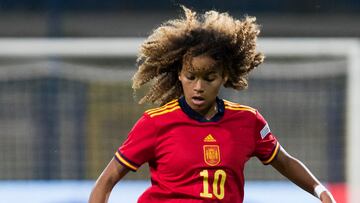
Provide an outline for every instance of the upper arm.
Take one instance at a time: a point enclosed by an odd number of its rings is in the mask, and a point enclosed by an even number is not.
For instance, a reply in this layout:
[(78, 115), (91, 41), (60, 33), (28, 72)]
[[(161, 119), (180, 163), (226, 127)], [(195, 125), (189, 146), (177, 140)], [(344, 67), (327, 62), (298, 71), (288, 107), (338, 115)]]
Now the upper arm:
[(310, 171), (302, 162), (288, 154), (285, 150), (281, 147), (278, 154), (274, 160), (270, 163), (276, 170), (293, 182), (311, 193), (313, 190), (313, 186), (317, 184), (318, 182), (314, 175), (310, 172)]
[(111, 189), (115, 186), (115, 184), (119, 181), (128, 173), (129, 169), (126, 167), (122, 165), (114, 158), (108, 163), (108, 164), (101, 174), (96, 182), (96, 186), (97, 185), (99, 184), (104, 186), (104, 188)]
[(102, 178), (106, 180), (114, 183), (114, 185), (124, 176), (128, 173), (129, 169), (126, 167), (122, 165), (114, 158), (112, 158), (112, 159), (104, 170), (100, 176), (100, 178)]
[(281, 146), (279, 150), (279, 151), (276, 156), (272, 161), (270, 164), (277, 170), (281, 173), (283, 173), (285, 169), (289, 162), (292, 158)]

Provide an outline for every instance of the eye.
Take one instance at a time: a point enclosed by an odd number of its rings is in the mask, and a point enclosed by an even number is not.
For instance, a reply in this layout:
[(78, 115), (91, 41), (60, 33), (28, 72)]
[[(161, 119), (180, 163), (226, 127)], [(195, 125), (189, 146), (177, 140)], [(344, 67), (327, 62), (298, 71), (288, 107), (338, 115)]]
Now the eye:
[(193, 75), (186, 75), (185, 77), (189, 80), (194, 80), (195, 78), (195, 76)]
[(215, 78), (213, 77), (207, 77), (203, 79), (207, 80), (205, 81), (211, 82), (215, 80)]
[(203, 79), (209, 82), (211, 82), (215, 80), (217, 76), (215, 74), (212, 74), (208, 75)]

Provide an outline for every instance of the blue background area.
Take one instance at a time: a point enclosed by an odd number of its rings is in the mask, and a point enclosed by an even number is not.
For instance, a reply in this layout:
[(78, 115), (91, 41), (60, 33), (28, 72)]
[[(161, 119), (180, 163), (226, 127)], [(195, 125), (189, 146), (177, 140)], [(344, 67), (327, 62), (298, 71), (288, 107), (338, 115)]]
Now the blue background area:
[[(93, 187), (94, 181), (0, 181), (0, 202), (8, 203), (13, 202), (44, 203), (86, 203), (92, 187)], [(305, 203), (318, 203), (319, 200), (302, 190), (290, 182), (276, 181), (252, 181), (250, 182), (246, 182), (245, 193), (245, 199), (244, 203)], [(148, 187), (150, 183), (145, 181), (121, 181), (114, 189), (109, 201), (111, 203), (135, 203), (139, 195)]]
[(120, 0), (18, 0), (14, 1), (8, 0), (0, 0), (0, 10), (25, 10), (42, 11), (51, 8), (56, 8), (65, 11), (101, 11), (138, 10), (165, 10), (177, 8), (180, 3), (196, 9), (213, 9), (213, 8), (229, 10), (245, 10), (248, 12), (258, 12), (275, 13), (279, 12), (286, 13), (300, 13), (337, 12), (356, 12), (360, 11), (360, 4), (358, 0), (310, 0), (296, 1), (278, 0), (270, 1), (254, 0), (250, 1), (226, 0), (221, 1), (211, 0), (160, 0), (156, 1), (134, 0), (130, 1)]

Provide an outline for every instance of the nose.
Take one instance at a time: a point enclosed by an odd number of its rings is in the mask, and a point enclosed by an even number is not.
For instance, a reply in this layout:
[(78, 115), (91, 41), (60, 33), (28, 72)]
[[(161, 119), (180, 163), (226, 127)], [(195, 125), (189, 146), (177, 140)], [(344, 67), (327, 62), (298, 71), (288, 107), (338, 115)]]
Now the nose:
[(199, 79), (195, 81), (194, 87), (194, 91), (199, 92), (203, 92), (204, 90), (204, 83), (203, 85), (204, 82), (200, 79)]

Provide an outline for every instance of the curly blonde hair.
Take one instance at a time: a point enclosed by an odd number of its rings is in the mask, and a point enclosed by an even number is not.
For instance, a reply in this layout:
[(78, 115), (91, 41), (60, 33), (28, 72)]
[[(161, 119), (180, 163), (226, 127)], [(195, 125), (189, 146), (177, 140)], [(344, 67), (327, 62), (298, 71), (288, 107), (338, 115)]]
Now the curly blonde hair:
[(242, 20), (235, 19), (227, 13), (221, 13), (211, 10), (199, 16), (193, 11), (183, 6), (182, 6), (186, 17), (168, 21), (156, 29), (152, 33), (141, 46), (137, 60), (138, 65), (138, 69), (133, 78), (133, 83), (132, 87), (135, 91), (149, 82), (150, 88), (146, 95), (138, 103), (143, 103), (147, 102), (163, 104), (168, 102), (173, 99), (178, 98), (183, 94), (182, 86), (178, 79), (178, 75), (181, 70), (184, 59), (189, 55), (193, 57), (206, 54), (222, 64), (228, 76), (228, 79), (224, 86), (240, 90), (247, 88), (248, 84), (248, 73), (264, 61), (264, 55), (256, 50), (256, 40), (259, 33), (259, 26), (255, 23), (256, 18), (247, 16)]

